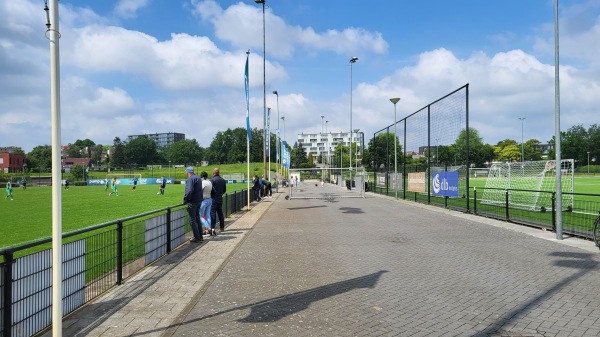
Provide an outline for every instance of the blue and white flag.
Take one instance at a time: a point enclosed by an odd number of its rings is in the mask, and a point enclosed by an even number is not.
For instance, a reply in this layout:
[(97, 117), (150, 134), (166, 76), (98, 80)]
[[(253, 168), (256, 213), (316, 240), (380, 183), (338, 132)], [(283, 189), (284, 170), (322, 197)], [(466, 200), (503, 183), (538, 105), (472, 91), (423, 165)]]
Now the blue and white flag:
[(245, 85), (246, 107), (246, 123), (248, 140), (251, 141), (252, 139), (252, 134), (250, 126), (249, 111), (249, 50), (247, 53), (247, 57), (245, 65)]
[(265, 140), (266, 156), (270, 158), (270, 108), (267, 108), (266, 126), (265, 135)]

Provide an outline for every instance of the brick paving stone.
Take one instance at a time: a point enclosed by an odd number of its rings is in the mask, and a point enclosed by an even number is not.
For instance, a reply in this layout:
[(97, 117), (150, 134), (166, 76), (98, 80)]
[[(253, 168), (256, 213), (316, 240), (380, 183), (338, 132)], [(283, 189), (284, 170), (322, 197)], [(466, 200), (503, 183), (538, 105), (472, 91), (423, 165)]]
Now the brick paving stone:
[[(63, 329), (70, 336), (412, 336), (599, 336), (600, 305), (600, 255), (591, 242), (568, 238), (559, 243), (552, 233), (434, 207), (367, 194), (367, 198), (301, 199), (285, 200), (281, 193), (253, 206), (251, 210), (234, 219), (229, 219), (227, 231), (199, 246), (190, 246), (136, 276), (125, 284), (66, 319)], [(336, 191), (340, 188), (325, 185), (324, 192)], [(84, 327), (83, 332), (70, 334)]]

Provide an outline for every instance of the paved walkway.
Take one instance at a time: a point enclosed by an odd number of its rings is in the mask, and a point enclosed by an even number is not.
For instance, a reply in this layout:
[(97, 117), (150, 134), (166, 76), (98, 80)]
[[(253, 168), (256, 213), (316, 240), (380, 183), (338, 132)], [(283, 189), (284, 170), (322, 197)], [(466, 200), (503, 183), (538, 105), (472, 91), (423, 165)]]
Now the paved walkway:
[(280, 193), (256, 205), (242, 216), (230, 220), (225, 232), (201, 245), (190, 244), (172, 253), (116, 289), (65, 319), (63, 326), (64, 336), (516, 336), (600, 336), (600, 255), (592, 242), (571, 238), (557, 242), (553, 233), (415, 203), (395, 200), (368, 194), (366, 198), (335, 198), (341, 188), (326, 185), (322, 191), (331, 193), (327, 199), (285, 199), (286, 193)]

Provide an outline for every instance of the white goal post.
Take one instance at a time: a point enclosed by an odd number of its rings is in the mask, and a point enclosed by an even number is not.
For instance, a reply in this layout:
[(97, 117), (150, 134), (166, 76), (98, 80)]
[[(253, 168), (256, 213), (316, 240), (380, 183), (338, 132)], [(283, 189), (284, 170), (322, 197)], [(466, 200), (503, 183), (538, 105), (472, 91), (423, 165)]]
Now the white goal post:
[[(495, 163), (490, 167), (481, 201), (482, 204), (499, 205), (503, 206), (506, 202), (506, 190), (509, 190), (509, 205), (513, 208), (536, 211), (552, 210), (551, 196), (556, 190), (556, 160), (546, 160), (538, 161), (507, 163)], [(562, 201), (563, 207), (573, 207), (574, 177), (574, 159), (566, 159), (561, 161), (561, 177), (562, 193)]]

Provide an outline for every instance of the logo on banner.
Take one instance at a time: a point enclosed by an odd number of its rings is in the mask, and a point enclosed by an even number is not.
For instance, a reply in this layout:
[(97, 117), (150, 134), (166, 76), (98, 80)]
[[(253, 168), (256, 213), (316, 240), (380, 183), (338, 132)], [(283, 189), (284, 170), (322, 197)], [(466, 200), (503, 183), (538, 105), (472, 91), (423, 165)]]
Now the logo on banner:
[(452, 197), (458, 197), (458, 172), (433, 172), (432, 177), (432, 186), (434, 195)]

